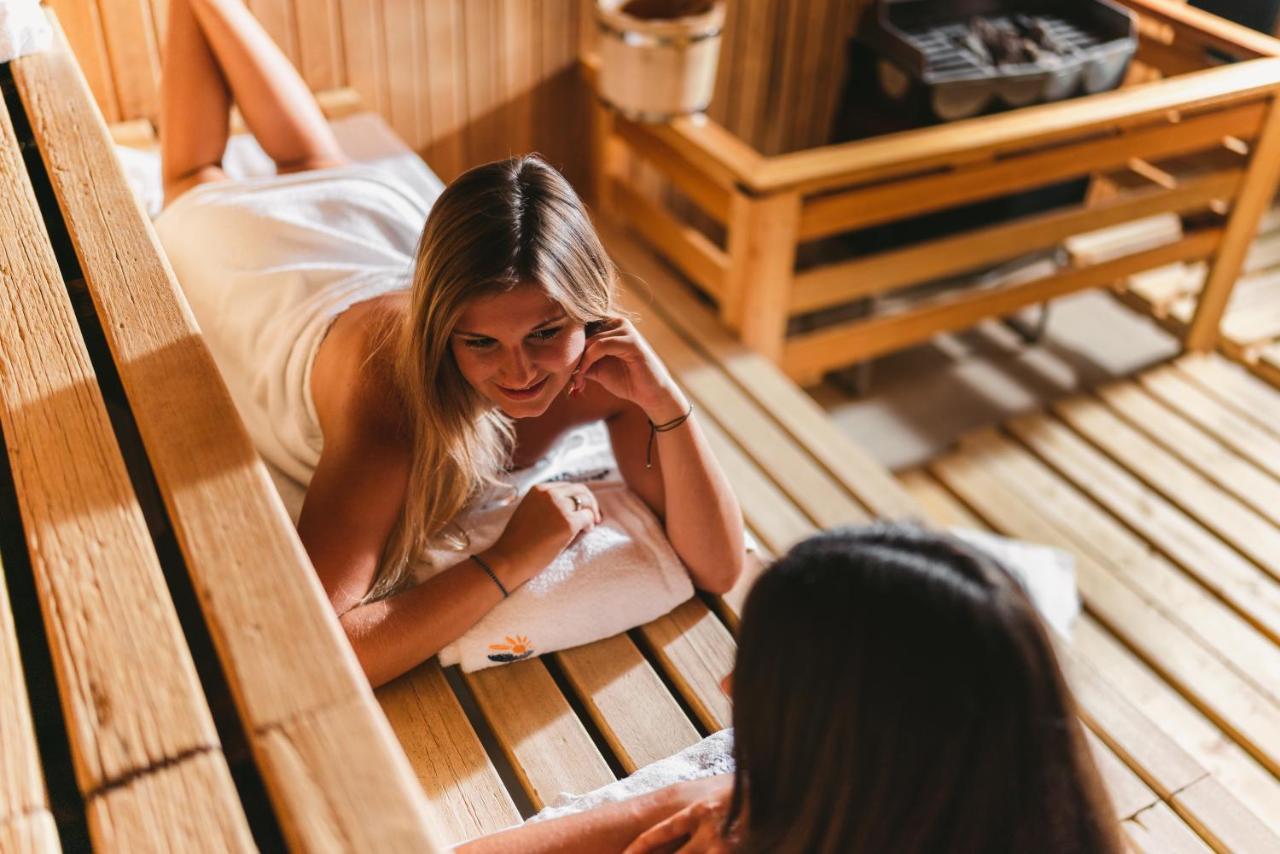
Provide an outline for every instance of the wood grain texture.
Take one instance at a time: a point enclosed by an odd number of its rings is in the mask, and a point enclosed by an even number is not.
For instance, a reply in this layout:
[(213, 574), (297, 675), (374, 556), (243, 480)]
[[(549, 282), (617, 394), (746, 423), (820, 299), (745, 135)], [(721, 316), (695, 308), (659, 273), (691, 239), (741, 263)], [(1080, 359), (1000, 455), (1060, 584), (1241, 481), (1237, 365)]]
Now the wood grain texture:
[(520, 815), (448, 683), (437, 661), (432, 659), (376, 691), (377, 699), (403, 748), (434, 811), (434, 826), (443, 844), (453, 844), (499, 830), (519, 822)]
[(96, 849), (106, 851), (201, 851), (251, 852), (257, 849), (246, 822), (227, 766), (220, 753), (206, 753), (187, 757), (177, 762), (129, 779), (91, 798), (86, 805), (90, 832)]
[[(1197, 594), (1183, 584), (1179, 604), (1152, 602), (1166, 592), (1164, 584), (1178, 586), (1177, 572), (1160, 571), (1157, 582), (1139, 585), (1131, 576), (1140, 569), (1161, 569), (1159, 562), (1139, 560), (1117, 564), (1109, 546), (1122, 534), (1030, 456), (1006, 440), (985, 433), (967, 440), (962, 452), (938, 460), (930, 469), (984, 518), (1005, 534), (1069, 549), (1077, 554), (1078, 585), (1086, 606), (1263, 763), (1273, 769), (1280, 767), (1275, 750), (1280, 747), (1280, 706), (1262, 689), (1222, 658), (1222, 647), (1215, 648), (1199, 636), (1199, 626), (1187, 620), (1187, 597), (1197, 602)], [(1052, 501), (1057, 511), (1049, 518), (1033, 509), (1045, 501)], [(1201, 597), (1200, 604), (1212, 611), (1214, 605)]]
[(556, 653), (555, 657), (575, 693), (627, 773), (674, 754), (699, 740), (699, 733), (648, 662), (627, 635), (623, 634), (584, 646)]
[(14, 854), (57, 854), (62, 851), (55, 822), (49, 812), (41, 810), (22, 815), (9, 820), (0, 821), (0, 850)]
[(145, 117), (154, 120), (159, 116), (159, 96), (160, 53), (150, 4), (141, 0), (80, 0), (84, 4), (97, 3), (100, 11), (100, 21), (113, 78), (120, 119)]
[[(279, 732), (324, 720), (325, 709), (365, 710), (366, 724), (329, 739), (314, 738), (290, 763), (268, 762), (264, 777), (287, 837), (307, 837), (316, 827), (360, 828), (360, 838), (404, 842), (409, 827), (418, 850), (432, 850), (423, 797), (402, 754), (372, 702), (371, 692), (264, 468), (247, 435), (148, 222), (140, 212), (111, 149), (106, 130), (64, 42), (53, 50), (14, 62), (14, 72), (91, 294), (214, 642), (255, 751), (265, 763)], [(383, 801), (373, 814), (341, 779), (389, 780), (377, 789)], [(299, 661), (325, 661), (325, 667), (298, 668)], [(315, 787), (336, 784), (330, 792)]]
[(554, 802), (561, 792), (584, 793), (614, 781), (614, 775), (540, 660), (535, 659), (495, 668), (489, 668), (463, 676), (532, 802), (538, 808)]
[(95, 99), (108, 122), (115, 122), (122, 119), (115, 87), (115, 81), (107, 51), (98, 4), (92, 0), (48, 0), (47, 5), (58, 15)]
[(27, 690), (3, 568), (0, 564), (0, 719), (3, 723), (0, 727), (0, 827), (34, 814), (47, 813), (49, 807), (31, 713), (30, 699)]
[(11, 319), (0, 331), (3, 364), (1, 417), (34, 575), (70, 735), (77, 781), (82, 792), (93, 792), (123, 778), (192, 752), (218, 748), (217, 735), (115, 437), (17, 145), (7, 109), (0, 109), (0, 208), (3, 262), (3, 316)]

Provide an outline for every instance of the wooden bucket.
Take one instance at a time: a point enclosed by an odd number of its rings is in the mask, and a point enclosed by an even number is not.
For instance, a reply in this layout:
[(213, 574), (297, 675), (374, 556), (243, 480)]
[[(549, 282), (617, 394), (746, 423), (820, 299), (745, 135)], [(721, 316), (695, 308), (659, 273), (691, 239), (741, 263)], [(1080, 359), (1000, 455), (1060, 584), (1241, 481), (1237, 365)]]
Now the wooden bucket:
[(723, 0), (708, 3), (705, 11), (671, 18), (670, 13), (691, 4), (677, 0), (597, 0), (595, 5), (601, 63), (597, 86), (600, 98), (633, 121), (660, 122), (682, 115), (705, 111), (712, 97), (725, 12)]

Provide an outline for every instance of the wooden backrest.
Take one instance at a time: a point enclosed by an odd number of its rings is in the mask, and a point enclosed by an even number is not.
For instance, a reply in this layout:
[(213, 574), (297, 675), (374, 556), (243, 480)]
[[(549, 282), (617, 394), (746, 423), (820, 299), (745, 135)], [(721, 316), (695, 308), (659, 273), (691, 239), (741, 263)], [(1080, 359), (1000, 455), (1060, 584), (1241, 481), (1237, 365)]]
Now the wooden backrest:
[[(180, 849), (217, 831), (231, 849), (252, 845), (246, 814), (297, 849), (434, 850), (427, 804), (368, 686), (204, 343), (153, 232), (123, 176), (103, 119), (59, 29), (54, 50), (14, 61), (11, 105), (19, 110), (39, 153), (33, 170), (48, 187), (43, 225), (10, 132), (5, 137), (3, 215), (22, 218), (6, 226), (8, 316), (23, 322), (4, 325), (4, 430), (33, 568), (40, 589), (78, 780), (95, 842), (131, 849), (130, 838)], [(99, 338), (106, 348), (100, 368), (119, 378), (124, 408), (140, 439), (141, 468), (159, 489), (165, 518), (149, 532), (119, 449), (137, 439), (110, 422), (48, 235), (70, 243), (63, 270), (80, 274), (96, 317), (82, 317), (87, 338)], [(242, 770), (269, 794), (274, 816), (266, 816), (232, 785), (205, 697), (217, 707), (234, 708), (221, 723), (251, 750)], [(207, 631), (217, 655), (194, 668), (169, 589), (189, 595), (197, 615), (187, 632)], [(148, 837), (167, 819), (175, 829), (164, 838)], [(171, 554), (161, 541), (171, 530), (177, 549)]]

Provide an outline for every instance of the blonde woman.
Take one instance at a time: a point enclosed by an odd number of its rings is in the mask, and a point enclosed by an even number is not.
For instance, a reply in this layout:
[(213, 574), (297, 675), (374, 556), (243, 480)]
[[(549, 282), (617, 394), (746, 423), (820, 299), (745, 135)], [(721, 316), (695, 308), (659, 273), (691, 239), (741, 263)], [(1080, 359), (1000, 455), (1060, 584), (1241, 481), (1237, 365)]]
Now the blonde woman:
[[(300, 537), (372, 684), (381, 684), (440, 651), (601, 519), (594, 493), (579, 483), (541, 484), (526, 494), (495, 545), (416, 586), (407, 585), (409, 563), (506, 470), (532, 464), (568, 429), (600, 420), (606, 424), (623, 480), (657, 515), (698, 588), (725, 592), (739, 576), (744, 550), (740, 510), (707, 446), (689, 402), (645, 341), (613, 307), (614, 271), (577, 197), (562, 176), (536, 157), (522, 157), (471, 169), (433, 200), (431, 179), (348, 163), (303, 81), (240, 0), (172, 0), (166, 39), (161, 139), (167, 206), (156, 227), (247, 425), (264, 457), (309, 487), (297, 524)], [(230, 181), (221, 168), (232, 99), (278, 170), (271, 178)]]

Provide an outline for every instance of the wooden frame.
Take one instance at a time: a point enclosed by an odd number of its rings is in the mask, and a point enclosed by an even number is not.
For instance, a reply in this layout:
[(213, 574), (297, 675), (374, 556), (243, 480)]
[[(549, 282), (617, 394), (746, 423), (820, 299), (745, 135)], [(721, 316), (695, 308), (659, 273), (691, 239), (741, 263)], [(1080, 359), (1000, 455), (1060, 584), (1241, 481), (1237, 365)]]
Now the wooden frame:
[[(1174, 77), (1115, 92), (869, 140), (765, 157), (703, 116), (647, 126), (598, 110), (599, 182), (611, 214), (618, 215), (719, 305), (721, 318), (749, 344), (805, 383), (825, 372), (1083, 288), (1101, 287), (1125, 276), (1178, 260), (1207, 260), (1212, 271), (1184, 340), (1190, 350), (1214, 347), (1219, 321), (1253, 234), (1280, 178), (1280, 58), (1280, 42), (1165, 0), (1129, 0), (1142, 19), (1139, 62)], [(1151, 162), (1220, 150), (1226, 143), (1245, 153), (1239, 163), (1180, 184), (1145, 186), (1105, 200), (845, 262), (797, 270), (797, 244), (1059, 181), (1145, 167)], [(1182, 243), (993, 290), (952, 293), (894, 313), (788, 334), (788, 324), (796, 318), (1014, 257), (1028, 249), (1052, 246), (1073, 235), (1162, 213), (1192, 214), (1212, 209), (1228, 212), (1220, 225), (1190, 234)], [(727, 235), (722, 245), (679, 217), (666, 202), (642, 191), (634, 178), (637, 162), (662, 176)], [(1217, 68), (1216, 50), (1242, 61)]]

